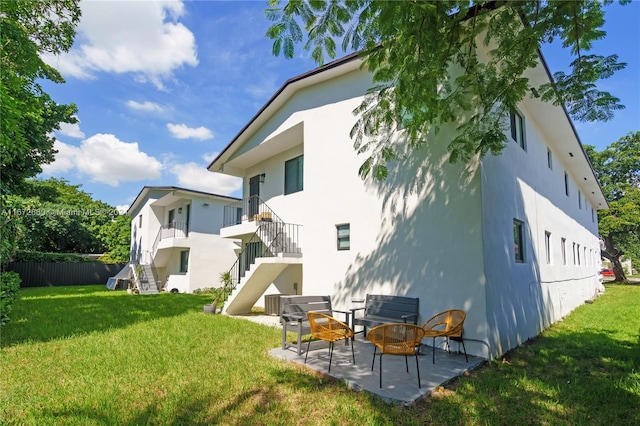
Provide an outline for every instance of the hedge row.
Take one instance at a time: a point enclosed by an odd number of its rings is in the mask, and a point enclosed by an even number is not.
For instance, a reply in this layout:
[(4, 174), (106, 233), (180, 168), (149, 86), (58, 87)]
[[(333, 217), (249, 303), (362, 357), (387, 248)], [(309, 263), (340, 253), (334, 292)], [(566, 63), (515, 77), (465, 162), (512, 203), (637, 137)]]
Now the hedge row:
[(18, 262), (52, 263), (103, 263), (89, 257), (76, 254), (54, 253), (49, 253), (30, 251), (17, 251), (13, 261)]
[(0, 275), (0, 328), (9, 322), (13, 303), (17, 297), (17, 295), (21, 282), (20, 276), (15, 272), (5, 272)]

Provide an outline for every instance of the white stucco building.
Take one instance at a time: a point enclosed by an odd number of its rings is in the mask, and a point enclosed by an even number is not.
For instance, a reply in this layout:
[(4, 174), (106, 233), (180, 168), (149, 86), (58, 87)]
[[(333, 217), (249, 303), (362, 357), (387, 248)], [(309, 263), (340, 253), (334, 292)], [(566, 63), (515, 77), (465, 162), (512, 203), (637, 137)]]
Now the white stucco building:
[(126, 213), (132, 218), (131, 227), (131, 264), (137, 272), (134, 277), (140, 293), (154, 293), (161, 290), (189, 293), (198, 288), (221, 287), (219, 274), (228, 270), (236, 259), (237, 243), (233, 240), (220, 237), (224, 206), (239, 199), (204, 192), (169, 186), (145, 186), (138, 195)]
[[(427, 147), (391, 164), (388, 178), (382, 182), (361, 179), (357, 172), (365, 158), (356, 154), (349, 133), (356, 119), (351, 112), (359, 105), (371, 83), (371, 77), (354, 54), (287, 81), (207, 168), (211, 171), (244, 178), (244, 201), (227, 207), (221, 236), (242, 239), (245, 249), (239, 270), (234, 272), (238, 286), (223, 308), (231, 315), (248, 311), (265, 293), (331, 295), (335, 309), (349, 309), (353, 298), (363, 298), (367, 293), (409, 296), (420, 298), (420, 323), (442, 310), (461, 308), (467, 312), (464, 334), (468, 352), (485, 357), (495, 357), (529, 339), (598, 293), (600, 260), (596, 211), (608, 206), (566, 111), (532, 97), (522, 101), (512, 121), (518, 124), (509, 132), (510, 142), (502, 154), (463, 164), (449, 164), (446, 131), (428, 139)], [(542, 59), (538, 67), (527, 72), (533, 82), (549, 81), (549, 73)]]

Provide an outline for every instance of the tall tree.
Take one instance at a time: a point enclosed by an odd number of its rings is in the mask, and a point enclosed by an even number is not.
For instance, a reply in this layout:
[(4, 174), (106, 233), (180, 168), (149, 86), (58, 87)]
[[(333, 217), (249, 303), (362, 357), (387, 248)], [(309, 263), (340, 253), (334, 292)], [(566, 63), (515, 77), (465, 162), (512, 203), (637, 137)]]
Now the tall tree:
[(131, 227), (131, 217), (127, 215), (117, 215), (115, 219), (106, 224), (101, 227), (99, 235), (105, 246), (106, 254), (99, 259), (106, 263), (125, 263), (129, 261), (130, 257)]
[[(596, 82), (626, 66), (613, 55), (605, 57), (589, 53), (593, 42), (605, 36), (603, 7), (613, 0), (555, 1), (470, 1), (466, 0), (436, 1), (378, 1), (374, 0), (316, 1), (290, 0), (282, 8), (280, 0), (270, 0), (266, 15), (273, 23), (266, 35), (273, 40), (273, 53), (293, 57), (296, 44), (302, 43), (319, 64), (335, 56), (337, 43), (341, 41), (343, 50), (358, 51), (373, 76), (374, 85), (354, 113), (359, 117), (351, 132), (357, 152), (366, 152), (369, 156), (359, 170), (362, 177), (372, 174), (379, 180), (387, 176), (386, 163), (400, 153), (395, 134), (401, 130), (410, 147), (418, 148), (429, 142), (424, 138), (432, 131), (438, 132), (445, 124), (456, 123), (457, 132), (449, 144), (450, 161), (467, 160), (477, 154), (500, 153), (506, 143), (506, 129), (509, 115), (523, 98), (532, 92), (545, 101), (566, 106), (572, 117), (579, 120), (609, 120), (617, 109), (624, 108), (616, 97), (597, 89)], [(535, 88), (522, 73), (538, 64), (540, 45), (558, 39), (573, 54), (572, 73), (557, 72), (554, 81)], [(489, 57), (484, 61), (474, 55), (480, 44), (491, 51)], [(468, 117), (461, 124), (459, 117)]]
[(117, 213), (114, 208), (103, 202), (93, 199), (91, 195), (81, 190), (81, 185), (73, 185), (63, 179), (51, 178), (47, 180), (26, 180), (22, 192), (24, 194), (23, 205), (27, 206), (22, 218), (22, 222), (25, 228), (22, 237), (16, 246), (21, 250), (61, 253), (101, 253), (112, 248), (109, 238), (104, 238), (104, 227), (111, 227)]
[(609, 145), (604, 151), (597, 152), (593, 146), (584, 146), (609, 204), (609, 209), (598, 213), (598, 222), (601, 236), (604, 242), (604, 246), (601, 252), (603, 257), (611, 261), (616, 281), (628, 282), (619, 259), (625, 254), (638, 260), (640, 252), (640, 131), (632, 132)]
[(73, 123), (77, 121), (73, 115), (77, 110), (75, 104), (61, 105), (54, 102), (38, 83), (38, 79), (46, 79), (58, 83), (64, 82), (59, 72), (44, 62), (40, 56), (47, 53), (56, 54), (67, 51), (71, 48), (80, 16), (79, 0), (14, 0), (0, 2), (0, 64), (2, 71), (0, 75), (0, 124), (1, 188), (3, 194), (15, 193), (25, 178), (32, 177), (41, 172), (41, 165), (53, 161), (55, 152), (53, 148), (54, 138), (50, 136), (53, 131), (59, 129), (60, 123)]

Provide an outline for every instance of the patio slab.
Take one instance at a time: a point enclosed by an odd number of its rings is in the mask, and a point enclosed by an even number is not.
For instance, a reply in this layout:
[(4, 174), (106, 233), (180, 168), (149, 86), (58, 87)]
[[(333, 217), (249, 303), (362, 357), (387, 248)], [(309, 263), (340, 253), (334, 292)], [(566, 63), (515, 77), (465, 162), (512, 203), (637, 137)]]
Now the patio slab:
[(382, 387), (380, 387), (379, 367), (380, 357), (376, 355), (374, 368), (371, 372), (374, 346), (360, 335), (354, 339), (355, 367), (353, 364), (350, 347), (340, 342), (336, 343), (330, 373), (328, 372), (329, 364), (328, 342), (316, 341), (311, 342), (307, 364), (304, 364), (307, 343), (303, 343), (303, 353), (298, 356), (294, 347), (290, 347), (285, 350), (280, 348), (272, 349), (269, 353), (273, 357), (302, 365), (321, 374), (343, 381), (352, 389), (359, 391), (363, 390), (381, 397), (385, 402), (403, 405), (409, 405), (431, 393), (435, 389), (467, 371), (478, 367), (485, 359), (469, 355), (469, 363), (465, 361), (464, 354), (455, 353), (456, 344), (452, 344), (452, 353), (436, 349), (435, 365), (432, 361), (432, 348), (423, 345), (418, 359), (422, 389), (418, 387), (415, 357), (410, 356), (408, 360), (409, 371), (407, 374), (404, 356), (390, 355), (383, 355)]

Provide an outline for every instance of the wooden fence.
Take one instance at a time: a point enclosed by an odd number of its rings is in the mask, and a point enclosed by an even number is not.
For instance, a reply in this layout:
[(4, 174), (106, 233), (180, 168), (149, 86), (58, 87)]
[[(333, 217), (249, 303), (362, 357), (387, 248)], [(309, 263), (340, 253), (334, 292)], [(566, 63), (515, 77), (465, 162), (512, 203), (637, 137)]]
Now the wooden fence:
[(57, 286), (76, 285), (99, 284), (106, 284), (108, 278), (117, 274), (126, 264), (79, 263), (51, 263), (29, 262), (10, 262), (6, 270), (17, 272), (21, 278), (21, 288), (30, 287)]

